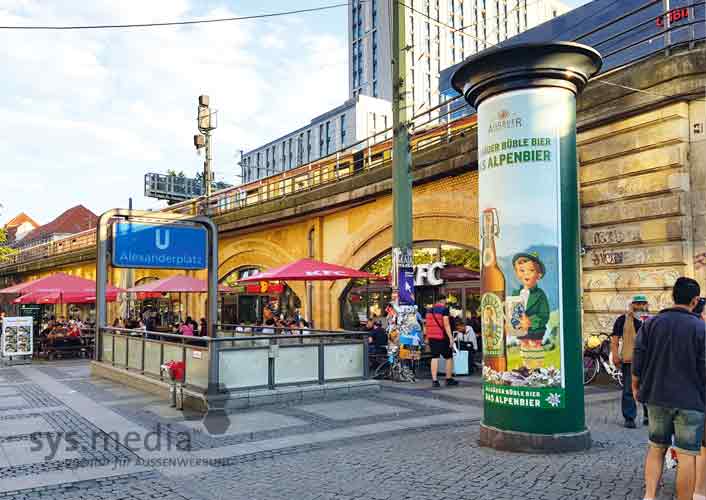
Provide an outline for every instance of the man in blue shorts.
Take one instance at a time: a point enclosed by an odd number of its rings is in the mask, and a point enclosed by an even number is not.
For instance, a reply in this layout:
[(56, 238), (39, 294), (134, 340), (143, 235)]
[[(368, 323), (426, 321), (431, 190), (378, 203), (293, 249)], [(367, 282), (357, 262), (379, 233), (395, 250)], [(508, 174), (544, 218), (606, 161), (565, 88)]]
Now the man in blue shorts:
[(646, 321), (639, 330), (635, 343), (632, 367), (632, 388), (635, 400), (646, 404), (649, 411), (649, 447), (645, 464), (645, 500), (655, 499), (663, 468), (664, 455), (674, 439), (674, 446), (678, 455), (678, 466), (676, 491), (678, 500), (692, 500), (694, 492), (695, 460), (700, 451), (704, 428), (704, 409), (706, 405), (706, 364), (705, 326), (699, 315), (691, 313), (699, 301), (700, 287), (695, 280), (681, 276), (676, 282), (672, 292), (674, 305)]

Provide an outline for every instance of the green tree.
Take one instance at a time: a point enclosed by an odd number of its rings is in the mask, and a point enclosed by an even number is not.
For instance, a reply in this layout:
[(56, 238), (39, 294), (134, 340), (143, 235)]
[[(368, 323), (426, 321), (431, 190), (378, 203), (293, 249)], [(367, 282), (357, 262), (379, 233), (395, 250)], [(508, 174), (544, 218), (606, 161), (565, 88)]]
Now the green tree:
[(7, 237), (5, 229), (0, 228), (0, 262), (6, 261), (10, 255), (14, 254), (17, 250), (10, 248), (7, 244)]
[(443, 248), (442, 251), (444, 261), (447, 265), (454, 266), (462, 266), (469, 270), (480, 271), (480, 255), (478, 251), (473, 249), (457, 248)]

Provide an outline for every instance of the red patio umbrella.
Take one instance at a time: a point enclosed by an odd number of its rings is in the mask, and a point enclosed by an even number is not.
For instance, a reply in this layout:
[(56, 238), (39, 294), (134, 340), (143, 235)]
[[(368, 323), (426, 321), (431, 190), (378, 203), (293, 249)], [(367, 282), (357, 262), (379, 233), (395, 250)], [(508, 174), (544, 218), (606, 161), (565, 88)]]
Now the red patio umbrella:
[(241, 282), (276, 281), (276, 280), (289, 281), (326, 281), (357, 278), (360, 279), (380, 279), (377, 275), (333, 264), (326, 263), (310, 259), (302, 259), (292, 263), (255, 274), (239, 280)]
[[(170, 292), (189, 293), (205, 293), (207, 290), (207, 284), (205, 280), (201, 280), (187, 276), (181, 275), (175, 275), (164, 279), (153, 281), (136, 286), (126, 290), (132, 293), (166, 293)], [(232, 290), (228, 287), (222, 284), (218, 286), (220, 292), (228, 292)]]
[[(57, 273), (52, 275), (16, 285), (0, 290), (0, 294), (17, 294), (21, 295), (34, 294), (49, 294), (54, 293), (63, 295), (68, 297), (73, 294), (77, 296), (95, 296), (96, 289), (96, 285), (95, 281), (65, 274), (66, 273)], [(119, 293), (125, 290), (107, 284), (106, 293)]]
[[(126, 291), (139, 294), (144, 294), (148, 297), (154, 294), (169, 293), (180, 293), (179, 302), (181, 305), (181, 293), (205, 293), (207, 290), (207, 281), (183, 275), (174, 275), (167, 278), (146, 283), (131, 288)], [(233, 290), (224, 285), (220, 284), (218, 288), (220, 292), (229, 292)], [(187, 315), (188, 313), (188, 305), (187, 307)]]
[[(58, 304), (62, 303), (73, 304), (81, 304), (94, 303), (96, 300), (95, 291), (91, 292), (71, 292), (65, 293), (55, 291), (51, 292), (30, 292), (11, 301), (15, 304)], [(112, 290), (106, 292), (106, 299), (109, 301), (116, 301), (120, 290)]]
[[(306, 283), (310, 281), (330, 281), (344, 279), (380, 279), (377, 275), (354, 269), (332, 264), (322, 262), (311, 259), (302, 259), (292, 263), (255, 274), (245, 278), (240, 279), (239, 282), (277, 281), (304, 281)], [(311, 323), (311, 309), (313, 307), (307, 307), (307, 318)]]

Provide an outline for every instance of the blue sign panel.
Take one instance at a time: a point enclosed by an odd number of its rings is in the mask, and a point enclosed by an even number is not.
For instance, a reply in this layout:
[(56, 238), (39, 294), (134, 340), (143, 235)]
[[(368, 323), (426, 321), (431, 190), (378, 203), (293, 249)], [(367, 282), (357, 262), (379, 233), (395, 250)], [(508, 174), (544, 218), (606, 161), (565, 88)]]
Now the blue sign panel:
[(399, 303), (402, 305), (414, 305), (415, 301), (414, 292), (414, 269), (411, 267), (400, 267), (398, 271), (399, 287)]
[(167, 225), (153, 225), (142, 223), (116, 223), (114, 226), (112, 263), (114, 267), (169, 269), (205, 269), (207, 265), (207, 233), (204, 228), (171, 224)]

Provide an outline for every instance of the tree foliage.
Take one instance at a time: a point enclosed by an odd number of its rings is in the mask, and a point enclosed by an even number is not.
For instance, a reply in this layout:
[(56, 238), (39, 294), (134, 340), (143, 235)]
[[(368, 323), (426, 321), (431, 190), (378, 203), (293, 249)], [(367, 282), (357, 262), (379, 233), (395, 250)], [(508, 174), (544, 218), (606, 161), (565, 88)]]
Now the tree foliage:
[[(480, 256), (478, 251), (474, 249), (460, 248), (448, 248), (442, 248), (442, 260), (448, 266), (461, 266), (474, 271), (480, 271)], [(381, 276), (386, 276), (391, 273), (392, 257), (391, 253), (387, 253), (369, 265), (365, 270), (374, 274)], [(434, 249), (416, 248), (413, 251), (413, 261), (414, 265), (425, 264), (431, 264), (438, 260), (437, 253)]]
[(8, 257), (16, 252), (16, 250), (11, 248), (7, 245), (7, 237), (5, 229), (0, 228), (0, 262), (6, 261)]

